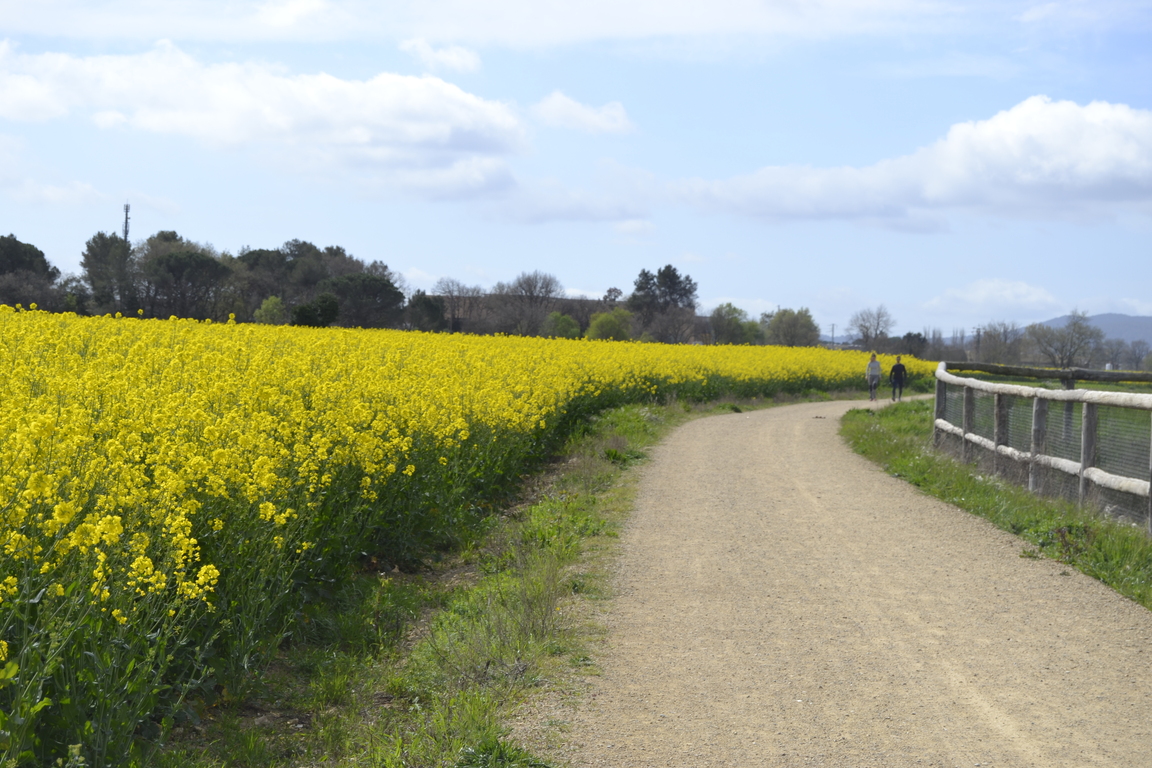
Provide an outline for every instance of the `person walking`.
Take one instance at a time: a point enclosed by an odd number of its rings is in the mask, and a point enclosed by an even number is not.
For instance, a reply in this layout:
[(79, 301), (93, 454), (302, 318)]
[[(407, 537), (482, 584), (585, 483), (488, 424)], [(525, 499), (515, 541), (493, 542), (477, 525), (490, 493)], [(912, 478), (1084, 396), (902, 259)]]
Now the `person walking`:
[(892, 401), (900, 401), (902, 398), (902, 391), (904, 387), (907, 372), (905, 367), (901, 362), (901, 356), (896, 356), (896, 363), (891, 367), (889, 379), (893, 390)]
[(882, 371), (881, 364), (878, 362), (876, 353), (872, 353), (870, 361), (866, 367), (866, 378), (869, 388), (869, 398), (871, 402), (877, 400), (877, 390), (881, 377)]

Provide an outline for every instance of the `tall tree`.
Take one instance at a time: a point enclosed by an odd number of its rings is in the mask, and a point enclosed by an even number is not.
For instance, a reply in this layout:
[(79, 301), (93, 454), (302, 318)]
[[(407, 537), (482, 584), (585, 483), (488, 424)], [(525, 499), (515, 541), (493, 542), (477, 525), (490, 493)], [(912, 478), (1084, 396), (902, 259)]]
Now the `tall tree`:
[(122, 312), (126, 314), (140, 308), (136, 280), (136, 266), (129, 244), (116, 234), (109, 234), (101, 231), (88, 240), (81, 258), (81, 266), (92, 297), (93, 309), (98, 312)]
[(1145, 360), (1148, 356), (1150, 351), (1150, 347), (1149, 343), (1143, 340), (1137, 340), (1130, 343), (1128, 349), (1128, 354), (1124, 361), (1126, 369), (1131, 370), (1142, 370)]
[(445, 304), (442, 296), (431, 296), (420, 290), (415, 290), (409, 300), (406, 311), (408, 324), (412, 328), (423, 331), (441, 331), (448, 330), (448, 321), (445, 315)]
[(538, 271), (520, 273), (511, 283), (497, 283), (491, 293), (501, 304), (502, 330), (521, 335), (537, 335), (544, 321), (563, 294), (563, 289), (559, 279), (550, 274)]
[(1022, 357), (1026, 331), (1014, 322), (1000, 321), (992, 321), (978, 329), (979, 342), (978, 361), (1003, 364), (1015, 364), (1020, 362)]
[(326, 279), (319, 284), (318, 290), (336, 295), (340, 307), (339, 317), (340, 325), (347, 327), (375, 328), (392, 327), (399, 325), (403, 312), (404, 295), (387, 277), (360, 272), (345, 274), (338, 277)]
[(13, 235), (0, 237), (0, 303), (11, 305), (20, 304), (26, 306), (35, 304), (41, 309), (56, 311), (70, 308), (63, 305), (62, 287), (55, 284), (61, 273), (48, 262), (43, 252), (31, 244), (22, 242)]
[(467, 285), (453, 278), (440, 278), (433, 288), (433, 295), (443, 299), (445, 315), (450, 331), (455, 333), (465, 330), (475, 330), (472, 326), (479, 324), (485, 310), (483, 297), (485, 292), (481, 286)]
[(60, 277), (60, 270), (50, 264), (42, 251), (31, 244), (22, 242), (11, 234), (0, 238), (0, 274), (9, 274), (19, 272), (26, 272), (46, 278), (51, 282)]
[(799, 310), (780, 309), (774, 313), (766, 330), (767, 342), (774, 345), (787, 346), (815, 346), (819, 344), (820, 330), (808, 309), (803, 307)]
[(1104, 332), (1090, 324), (1086, 313), (1073, 310), (1063, 327), (1057, 328), (1041, 324), (1028, 325), (1027, 332), (1040, 356), (1053, 366), (1059, 368), (1067, 368), (1090, 365), (1092, 348), (1104, 340)]
[(748, 325), (749, 319), (746, 312), (730, 303), (722, 303), (711, 312), (709, 319), (714, 344), (734, 345), (755, 343), (755, 336), (750, 336)]
[(216, 301), (221, 295), (230, 272), (227, 267), (211, 255), (195, 250), (178, 250), (158, 254), (144, 262), (142, 270), (146, 282), (150, 314), (159, 317), (175, 316), (182, 318), (209, 319), (216, 315)]
[(133, 255), (140, 305), (146, 316), (166, 318), (171, 316), (200, 319), (220, 319), (228, 313), (224, 311), (223, 300), (230, 287), (231, 267), (223, 262), (214, 248), (184, 238), (173, 230), (161, 230), (133, 248)]
[(894, 319), (882, 303), (874, 309), (862, 309), (853, 314), (849, 320), (849, 328), (855, 331), (861, 343), (865, 348), (872, 347), (878, 341), (887, 337), (891, 331), (895, 323)]
[(634, 284), (634, 289), (626, 304), (627, 308), (635, 313), (646, 334), (659, 341), (671, 343), (688, 341), (695, 331), (695, 314), (697, 298), (697, 284), (687, 275), (681, 275), (673, 265), (665, 265), (654, 274), (645, 269), (640, 272)]

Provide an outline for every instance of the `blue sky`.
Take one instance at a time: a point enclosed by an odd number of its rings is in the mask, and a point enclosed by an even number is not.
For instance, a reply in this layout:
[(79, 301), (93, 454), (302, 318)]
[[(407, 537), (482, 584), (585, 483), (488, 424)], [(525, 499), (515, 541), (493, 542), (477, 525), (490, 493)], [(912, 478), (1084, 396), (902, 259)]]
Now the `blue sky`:
[(424, 0), (398, 3), (357, 0), (0, 0), (0, 230), (37, 245), (62, 271), (77, 271), (85, 239), (120, 227), (122, 204), (131, 203), (133, 239), (165, 228), (231, 253), (300, 238), (389, 264), (415, 290), (448, 276), (485, 287), (535, 269), (553, 273), (572, 294), (600, 295), (613, 285), (627, 292), (640, 269), (672, 264), (698, 281), (702, 310), (729, 301), (753, 314), (778, 307), (809, 307), (826, 334), (863, 307), (887, 306), (900, 332), (971, 327), (992, 320), (1033, 322), (1080, 310), (1152, 314), (1152, 2), (949, 2), (945, 0), (713, 0), (707, 4), (666, 0)]

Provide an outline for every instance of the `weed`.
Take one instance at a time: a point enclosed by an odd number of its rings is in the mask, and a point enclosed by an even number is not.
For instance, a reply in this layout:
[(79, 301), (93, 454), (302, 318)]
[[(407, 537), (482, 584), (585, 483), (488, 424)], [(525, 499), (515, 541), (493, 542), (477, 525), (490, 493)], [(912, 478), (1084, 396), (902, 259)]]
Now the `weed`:
[(489, 738), (476, 747), (466, 747), (461, 753), (460, 760), (456, 763), (457, 768), (549, 768), (548, 764), (536, 759), (519, 747), (496, 738)]

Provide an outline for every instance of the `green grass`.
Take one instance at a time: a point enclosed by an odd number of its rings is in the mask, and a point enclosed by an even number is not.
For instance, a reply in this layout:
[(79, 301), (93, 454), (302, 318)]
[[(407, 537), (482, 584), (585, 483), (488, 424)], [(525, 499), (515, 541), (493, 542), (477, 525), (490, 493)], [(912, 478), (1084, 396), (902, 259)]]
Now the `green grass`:
[(890, 474), (903, 479), (935, 497), (987, 519), (1022, 538), (1022, 556), (1049, 557), (1065, 563), (1097, 579), (1144, 606), (1152, 609), (1152, 540), (1139, 528), (1101, 516), (1067, 502), (1034, 496), (1024, 489), (981, 473), (976, 465), (967, 465), (931, 449), (933, 402), (927, 400), (902, 403), (876, 411), (852, 410), (843, 418), (841, 432), (850, 445), (859, 453), (884, 467)]

